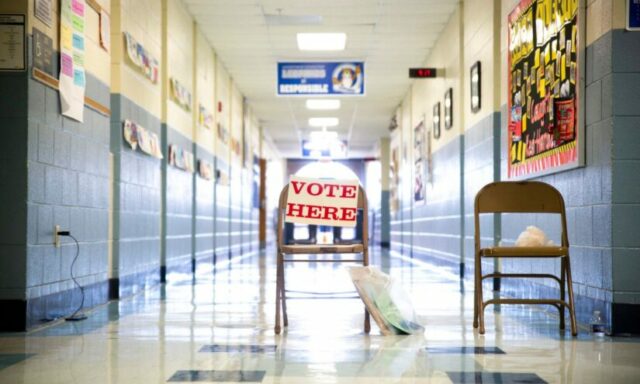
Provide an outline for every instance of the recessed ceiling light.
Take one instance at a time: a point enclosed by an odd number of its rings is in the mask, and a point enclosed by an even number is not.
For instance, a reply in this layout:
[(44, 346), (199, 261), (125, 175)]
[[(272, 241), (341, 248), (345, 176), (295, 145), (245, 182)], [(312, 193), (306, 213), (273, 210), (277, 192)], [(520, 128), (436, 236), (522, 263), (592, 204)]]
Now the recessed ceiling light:
[(306, 108), (312, 110), (335, 110), (340, 108), (341, 104), (340, 100), (336, 99), (307, 99), (306, 102)]
[(297, 33), (297, 41), (299, 50), (324, 51), (344, 50), (346, 45), (346, 33)]
[(339, 119), (334, 117), (312, 117), (314, 118), (309, 118), (308, 122), (310, 126), (315, 127), (330, 127), (337, 126), (339, 123)]

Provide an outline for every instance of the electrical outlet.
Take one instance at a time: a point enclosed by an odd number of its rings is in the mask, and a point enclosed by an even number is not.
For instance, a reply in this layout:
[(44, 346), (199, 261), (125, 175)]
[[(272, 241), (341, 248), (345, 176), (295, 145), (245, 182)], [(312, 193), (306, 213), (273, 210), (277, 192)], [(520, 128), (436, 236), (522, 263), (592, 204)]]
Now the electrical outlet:
[(54, 227), (54, 231), (53, 235), (54, 239), (54, 245), (56, 248), (60, 247), (60, 237), (58, 234), (58, 233), (60, 230), (60, 225), (55, 225)]

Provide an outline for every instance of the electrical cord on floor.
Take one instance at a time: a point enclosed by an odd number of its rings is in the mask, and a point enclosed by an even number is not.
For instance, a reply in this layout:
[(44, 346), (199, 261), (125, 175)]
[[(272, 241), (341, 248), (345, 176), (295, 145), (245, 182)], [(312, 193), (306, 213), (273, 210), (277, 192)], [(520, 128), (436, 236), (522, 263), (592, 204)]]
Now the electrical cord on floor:
[(87, 319), (86, 315), (79, 313), (82, 309), (84, 305), (85, 297), (84, 287), (79, 284), (74, 275), (73, 270), (75, 264), (79, 256), (80, 252), (79, 244), (76, 238), (71, 235), (70, 231), (58, 231), (58, 236), (65, 236), (69, 237), (75, 241), (76, 247), (76, 253), (70, 267), (70, 275), (75, 285), (79, 288), (81, 295), (81, 302), (77, 309), (69, 316), (64, 319), (67, 321), (81, 321)]

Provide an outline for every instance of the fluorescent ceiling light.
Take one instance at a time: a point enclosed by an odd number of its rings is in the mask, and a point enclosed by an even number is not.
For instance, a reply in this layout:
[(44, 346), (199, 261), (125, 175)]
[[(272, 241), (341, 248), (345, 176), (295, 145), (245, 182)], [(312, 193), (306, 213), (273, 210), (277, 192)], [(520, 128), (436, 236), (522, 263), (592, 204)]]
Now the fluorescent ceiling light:
[(309, 118), (308, 122), (309, 126), (316, 127), (330, 127), (337, 126), (339, 123), (339, 119), (334, 117), (312, 117), (314, 118)]
[(346, 45), (346, 33), (297, 33), (297, 41), (299, 50), (324, 51), (329, 51), (344, 50)]
[(340, 100), (336, 99), (310, 99), (306, 101), (306, 105), (307, 109), (314, 110), (335, 110), (340, 108), (341, 104)]
[(313, 131), (311, 132), (310, 133), (310, 137), (311, 141), (322, 141), (337, 140), (338, 136), (338, 133), (334, 131)]

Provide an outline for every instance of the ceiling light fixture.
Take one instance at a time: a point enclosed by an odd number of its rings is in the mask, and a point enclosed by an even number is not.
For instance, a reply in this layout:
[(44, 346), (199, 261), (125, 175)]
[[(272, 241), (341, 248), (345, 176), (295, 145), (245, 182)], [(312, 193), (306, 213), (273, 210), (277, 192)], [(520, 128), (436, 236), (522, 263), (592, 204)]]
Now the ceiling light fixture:
[(339, 123), (339, 119), (335, 117), (311, 117), (313, 118), (309, 118), (308, 122), (309, 126), (316, 127), (330, 127), (337, 126)]
[(306, 102), (306, 108), (312, 110), (335, 110), (340, 109), (341, 105), (340, 100), (336, 99), (307, 99)]
[(346, 33), (297, 33), (297, 41), (299, 50), (322, 51), (331, 51), (344, 50), (346, 45)]
[(314, 131), (310, 132), (310, 140), (315, 142), (318, 141), (328, 141), (337, 140), (339, 134), (335, 131), (329, 131), (323, 130), (321, 131)]

